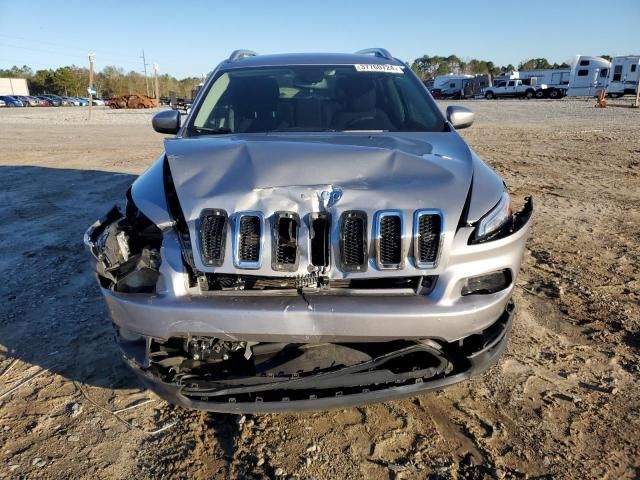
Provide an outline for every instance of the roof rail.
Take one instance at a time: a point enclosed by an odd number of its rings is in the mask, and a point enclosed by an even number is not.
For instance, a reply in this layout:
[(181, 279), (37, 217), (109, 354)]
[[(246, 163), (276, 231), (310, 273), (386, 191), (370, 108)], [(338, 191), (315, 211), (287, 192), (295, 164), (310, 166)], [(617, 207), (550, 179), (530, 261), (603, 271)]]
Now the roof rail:
[(365, 49), (357, 51), (356, 54), (360, 54), (364, 55), (368, 54), (372, 54), (378, 57), (384, 58), (388, 60), (394, 60), (394, 59), (390, 52), (387, 50), (383, 48), (368, 48), (370, 49)]
[(239, 49), (232, 52), (227, 61), (230, 63), (232, 63), (236, 61), (245, 57), (250, 57), (259, 55), (255, 52), (250, 50), (243, 49)]

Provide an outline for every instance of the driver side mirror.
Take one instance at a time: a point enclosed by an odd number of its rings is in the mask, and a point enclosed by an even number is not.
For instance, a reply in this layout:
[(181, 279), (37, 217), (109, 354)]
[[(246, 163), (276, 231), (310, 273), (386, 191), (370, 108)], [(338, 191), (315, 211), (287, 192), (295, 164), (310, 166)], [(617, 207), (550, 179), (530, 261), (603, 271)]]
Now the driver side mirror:
[(465, 107), (457, 106), (449, 106), (446, 111), (446, 115), (447, 119), (453, 127), (457, 129), (461, 129), (466, 128), (472, 125), (474, 121), (474, 113), (469, 109)]
[(176, 110), (167, 110), (155, 114), (152, 119), (152, 126), (156, 132), (167, 134), (175, 134), (181, 129), (181, 119), (180, 112)]

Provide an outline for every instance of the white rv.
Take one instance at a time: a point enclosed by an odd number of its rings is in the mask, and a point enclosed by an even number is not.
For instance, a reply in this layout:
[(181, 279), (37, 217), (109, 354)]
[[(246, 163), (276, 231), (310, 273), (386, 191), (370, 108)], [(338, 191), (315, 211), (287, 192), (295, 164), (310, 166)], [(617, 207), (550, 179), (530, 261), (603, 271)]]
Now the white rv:
[(637, 91), (640, 72), (640, 56), (618, 56), (613, 58), (611, 64), (606, 91), (609, 96), (618, 97), (627, 94), (631, 94), (635, 95)]
[(445, 75), (440, 75), (435, 77), (431, 91), (435, 98), (459, 98), (462, 94), (464, 85), (464, 81), (473, 77), (472, 75), (456, 74), (449, 74)]

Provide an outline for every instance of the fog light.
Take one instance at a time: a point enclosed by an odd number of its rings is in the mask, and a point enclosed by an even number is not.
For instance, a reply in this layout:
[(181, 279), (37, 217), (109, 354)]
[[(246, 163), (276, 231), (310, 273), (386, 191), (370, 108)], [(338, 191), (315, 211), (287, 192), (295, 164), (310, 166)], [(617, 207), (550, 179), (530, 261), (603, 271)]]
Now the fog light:
[(508, 287), (511, 283), (511, 273), (509, 269), (499, 271), (473, 277), (467, 278), (462, 288), (461, 292), (462, 296), (477, 294), (491, 294), (502, 290)]

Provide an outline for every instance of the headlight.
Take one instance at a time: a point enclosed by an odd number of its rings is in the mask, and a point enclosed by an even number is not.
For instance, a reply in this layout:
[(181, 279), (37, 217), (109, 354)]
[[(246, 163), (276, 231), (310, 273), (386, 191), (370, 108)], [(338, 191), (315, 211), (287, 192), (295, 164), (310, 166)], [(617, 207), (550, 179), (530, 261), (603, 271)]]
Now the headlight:
[(511, 225), (512, 219), (512, 214), (510, 198), (507, 191), (504, 190), (499, 202), (495, 207), (480, 220), (476, 228), (473, 243), (477, 243), (491, 239), (501, 232), (505, 230)]

